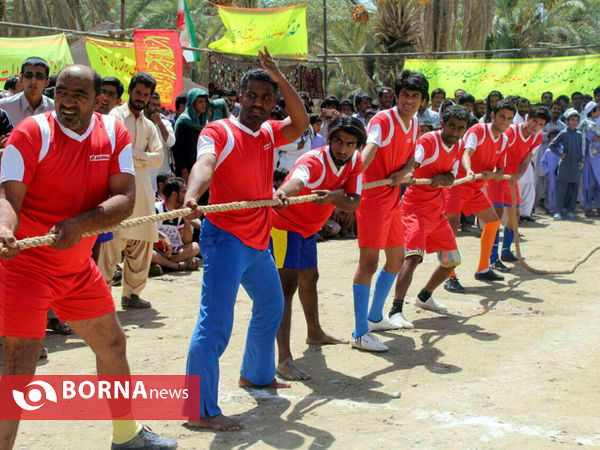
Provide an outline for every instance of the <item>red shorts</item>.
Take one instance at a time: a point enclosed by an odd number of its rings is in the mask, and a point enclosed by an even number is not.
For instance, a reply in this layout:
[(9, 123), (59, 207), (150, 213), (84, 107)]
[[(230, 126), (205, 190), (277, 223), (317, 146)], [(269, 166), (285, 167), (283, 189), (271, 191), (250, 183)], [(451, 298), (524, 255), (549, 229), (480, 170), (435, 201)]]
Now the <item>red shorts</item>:
[[(503, 180), (499, 182), (491, 180), (487, 182), (487, 195), (489, 199), (495, 207), (512, 207), (512, 195), (510, 187), (507, 180)], [(520, 193), (518, 183), (514, 183), (516, 198), (516, 207), (520, 207)]]
[(46, 333), (47, 311), (52, 307), (61, 321), (72, 321), (92, 319), (114, 312), (114, 303), (109, 288), (96, 264), (90, 259), (90, 266), (80, 273), (68, 275), (53, 275), (22, 267), (17, 270), (7, 268), (0, 264), (0, 335), (28, 338), (44, 338)]
[(382, 249), (389, 247), (404, 246), (404, 235), (401, 217), (400, 208), (398, 207), (391, 211), (382, 209), (372, 202), (362, 202), (356, 212), (356, 216), (358, 233), (358, 241), (359, 247), (363, 247), (377, 249)]
[(404, 227), (405, 239), (405, 253), (415, 252), (424, 253), (422, 252), (431, 253), (439, 251), (450, 251), (458, 249), (453, 231), (445, 215), (432, 218), (419, 213), (416, 211), (404, 211), (402, 219)]
[(446, 213), (458, 215), (462, 212), (467, 216), (472, 214), (492, 207), (492, 204), (480, 187), (473, 186), (469, 183), (464, 184), (452, 187), (446, 190), (445, 197), (445, 209)]

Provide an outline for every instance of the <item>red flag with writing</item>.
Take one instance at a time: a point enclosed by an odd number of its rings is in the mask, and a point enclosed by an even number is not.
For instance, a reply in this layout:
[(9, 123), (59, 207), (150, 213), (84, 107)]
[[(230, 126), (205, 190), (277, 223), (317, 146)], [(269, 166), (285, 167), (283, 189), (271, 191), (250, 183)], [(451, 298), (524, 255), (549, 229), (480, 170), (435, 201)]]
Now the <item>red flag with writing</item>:
[(161, 105), (175, 110), (175, 100), (178, 95), (183, 92), (183, 55), (178, 31), (169, 30), (134, 30), (134, 41), (137, 71), (150, 73), (155, 79), (157, 84), (156, 91), (161, 95)]

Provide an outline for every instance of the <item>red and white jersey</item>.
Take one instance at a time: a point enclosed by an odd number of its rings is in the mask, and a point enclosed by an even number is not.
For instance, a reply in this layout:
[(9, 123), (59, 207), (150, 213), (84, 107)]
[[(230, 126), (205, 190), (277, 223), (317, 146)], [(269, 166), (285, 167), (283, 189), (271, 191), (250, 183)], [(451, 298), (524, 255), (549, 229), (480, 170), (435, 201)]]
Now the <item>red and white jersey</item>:
[(505, 174), (510, 175), (516, 174), (521, 163), (530, 152), (534, 152), (542, 144), (543, 138), (542, 132), (538, 132), (536, 135), (532, 135), (525, 139), (522, 132), (523, 123), (520, 124), (511, 124), (504, 134), (507, 136), (508, 140), (507, 148), (505, 154)]
[[(284, 183), (292, 179), (300, 179), (305, 187), (299, 192), (299, 196), (312, 194), (314, 190), (327, 190), (334, 191), (343, 188), (347, 194), (361, 194), (361, 186), (362, 159), (359, 152), (355, 151), (350, 161), (338, 169), (334, 163), (329, 150), (329, 145), (308, 152), (297, 160), (292, 170), (285, 179)], [(331, 204), (321, 205), (314, 203), (303, 203), (290, 206), (283, 210), (273, 210), (273, 227), (278, 229), (297, 232), (306, 238), (318, 232), (330, 216), (335, 207)]]
[[(412, 118), (407, 128), (395, 108), (378, 112), (369, 122), (367, 144), (374, 143), (379, 147), (372, 161), (363, 174), (363, 184), (387, 178), (392, 173), (402, 168), (408, 159), (414, 155), (417, 138), (419, 134), (419, 123), (416, 117)], [(399, 206), (401, 191), (399, 187), (382, 186), (377, 188), (365, 190), (361, 200), (362, 202), (371, 200), (376, 201), (378, 206), (389, 211)]]
[[(111, 176), (120, 173), (135, 175), (129, 134), (124, 125), (114, 117), (94, 113), (87, 131), (81, 136), (64, 127), (58, 121), (54, 111), (26, 118), (12, 131), (1, 161), (0, 182), (18, 181), (28, 186), (20, 213), (20, 223), (15, 233), (17, 240), (46, 234), (56, 223), (78, 215), (97, 206), (109, 197), (109, 180)], [(31, 265), (54, 274), (69, 274), (76, 273), (89, 266), (89, 260), (96, 237), (83, 238), (76, 246), (66, 250), (55, 250), (49, 247), (39, 247), (23, 251), (16, 258), (2, 262), (6, 267), (18, 269), (19, 265)]]
[[(202, 130), (198, 142), (197, 157), (206, 154), (214, 154), (217, 159), (214, 175), (210, 188), (210, 204), (269, 199), (273, 197), (273, 180), (274, 148), (288, 143), (283, 137), (281, 131), (286, 121), (270, 121), (264, 122), (258, 131), (254, 132), (235, 119), (222, 119), (209, 124)], [(234, 235), (249, 247), (263, 250), (268, 247), (271, 225), (271, 208), (256, 208), (252, 209), (205, 214), (207, 218), (216, 226)]]
[[(461, 139), (451, 147), (446, 146), (442, 140), (441, 135), (441, 130), (425, 133), (417, 141), (415, 153), (415, 162), (421, 165), (415, 169), (415, 178), (431, 178), (436, 175), (452, 172), (456, 176), (459, 164), (459, 159), (464, 149), (464, 141)], [(443, 201), (443, 189), (439, 188), (434, 188), (428, 185), (416, 185), (408, 187), (403, 198), (403, 203), (420, 203), (435, 200)]]
[[(497, 168), (499, 169), (504, 168), (504, 164), (505, 160), (504, 155), (508, 141), (507, 136), (503, 133), (494, 139), (491, 128), (491, 124), (485, 123), (479, 123), (470, 128), (465, 135), (465, 152), (468, 148), (475, 150), (471, 157), (471, 168), (475, 174), (485, 171), (493, 171)], [(467, 175), (464, 169), (460, 163), (457, 177), (462, 178)], [(484, 186), (485, 181), (478, 180), (471, 183), (480, 188)]]

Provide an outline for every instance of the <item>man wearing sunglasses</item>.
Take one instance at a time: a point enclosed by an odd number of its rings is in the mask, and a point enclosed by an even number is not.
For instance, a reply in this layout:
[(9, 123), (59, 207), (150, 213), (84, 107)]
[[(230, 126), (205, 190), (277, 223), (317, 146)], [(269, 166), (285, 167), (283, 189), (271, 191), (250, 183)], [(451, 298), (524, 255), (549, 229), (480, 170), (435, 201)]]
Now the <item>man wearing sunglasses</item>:
[(20, 93), (4, 99), (0, 100), (0, 109), (3, 109), (11, 117), (12, 121), (15, 126), (26, 117), (45, 112), (54, 110), (54, 103), (52, 99), (43, 95), (43, 91), (49, 85), (49, 65), (44, 59), (37, 57), (30, 57), (25, 60), (22, 65), (20, 78), (23, 84), (24, 90)]

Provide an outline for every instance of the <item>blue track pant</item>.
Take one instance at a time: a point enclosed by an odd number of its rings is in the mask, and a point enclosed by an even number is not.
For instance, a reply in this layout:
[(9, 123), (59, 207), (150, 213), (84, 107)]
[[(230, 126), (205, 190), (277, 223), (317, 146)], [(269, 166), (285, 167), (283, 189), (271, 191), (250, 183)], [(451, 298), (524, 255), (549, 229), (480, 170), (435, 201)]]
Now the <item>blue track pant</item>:
[[(200, 244), (204, 265), (203, 281), (199, 317), (190, 344), (187, 365), (187, 375), (200, 375), (199, 391), (192, 388), (190, 398), (183, 411), (190, 418), (213, 416), (222, 414), (218, 404), (219, 359), (227, 347), (232, 331), (236, 298), (241, 283), (253, 302), (251, 319), (249, 324), (241, 371), (242, 376), (258, 386), (270, 383), (275, 378), (275, 339), (283, 313), (284, 301), (280, 280), (273, 258), (269, 250), (258, 250), (247, 246), (232, 234), (217, 227), (205, 219), (202, 225)], [(199, 398), (192, 398), (199, 394)]]

